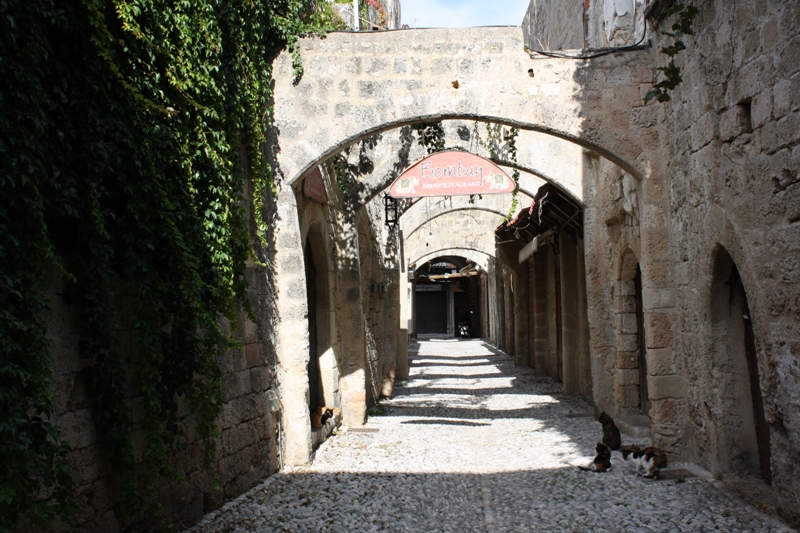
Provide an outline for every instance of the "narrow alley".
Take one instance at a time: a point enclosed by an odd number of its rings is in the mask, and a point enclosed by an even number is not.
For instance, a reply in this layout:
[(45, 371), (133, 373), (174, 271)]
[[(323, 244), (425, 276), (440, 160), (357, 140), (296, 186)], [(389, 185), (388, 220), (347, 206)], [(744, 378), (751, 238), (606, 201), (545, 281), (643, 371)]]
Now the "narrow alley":
[[(595, 421), (591, 406), (578, 396), (563, 396), (560, 383), (536, 376), (529, 366), (514, 366), (512, 358), (480, 340), (428, 339), (410, 345), (410, 381), (399, 383), (394, 397), (372, 408), (365, 427), (344, 428), (320, 446), (310, 467), (286, 468), (232, 502), (211, 513), (186, 533), (305, 532), (504, 532), (521, 531), (695, 532), (699, 531), (754, 532), (793, 531), (776, 518), (766, 515), (742, 500), (697, 466), (685, 463), (670, 464), (655, 482), (635, 475), (634, 465), (613, 452), (611, 473), (585, 472), (575, 466), (591, 462), (594, 444), (603, 436), (600, 424)], [(623, 434), (623, 444), (644, 443), (634, 441)]]

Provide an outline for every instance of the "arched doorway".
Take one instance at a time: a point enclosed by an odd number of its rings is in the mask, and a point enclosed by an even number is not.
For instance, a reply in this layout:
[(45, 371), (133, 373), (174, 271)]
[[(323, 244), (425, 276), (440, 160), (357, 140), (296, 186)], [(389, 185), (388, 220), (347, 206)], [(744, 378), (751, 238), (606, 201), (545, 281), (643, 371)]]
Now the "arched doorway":
[(307, 367), (307, 371), (309, 386), (307, 399), (310, 412), (314, 412), (320, 407), (325, 406), (324, 392), (321, 373), (319, 353), (318, 318), (318, 302), (317, 273), (314, 262), (314, 256), (310, 240), (307, 238), (304, 251), (308, 313), (309, 345), (309, 355)]
[(714, 403), (711, 410), (717, 439), (716, 466), (719, 471), (735, 473), (739, 475), (757, 475), (771, 483), (769, 427), (765, 418), (762, 393), (760, 384), (754, 327), (745, 288), (739, 270), (728, 252), (721, 248), (717, 254), (713, 275), (710, 305), (712, 330), (712, 378), (716, 384)]
[(643, 301), (642, 275), (639, 263), (633, 251), (628, 249), (622, 257), (618, 286), (618, 325), (617, 329), (618, 343), (615, 383), (616, 404), (618, 415), (649, 415), (650, 405), (647, 383), (647, 366)]
[(414, 279), (415, 332), (422, 335), (445, 335), (465, 338), (482, 337), (481, 318), (482, 301), (486, 299), (481, 294), (483, 269), (471, 260), (457, 256), (440, 256), (425, 262), (415, 270)]

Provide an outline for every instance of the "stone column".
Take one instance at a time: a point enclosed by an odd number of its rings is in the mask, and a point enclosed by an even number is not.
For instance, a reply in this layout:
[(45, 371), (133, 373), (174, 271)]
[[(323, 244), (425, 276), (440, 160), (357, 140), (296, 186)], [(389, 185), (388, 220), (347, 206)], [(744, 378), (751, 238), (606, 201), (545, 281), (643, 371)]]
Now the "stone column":
[(338, 214), (340, 233), (336, 239), (336, 274), (337, 300), (342, 357), (341, 386), (343, 423), (348, 426), (359, 426), (364, 424), (366, 417), (366, 366), (365, 319), (362, 301), (359, 243), (355, 209), (348, 208), (345, 200), (344, 207)]
[(498, 274), (497, 262), (495, 258), (491, 257), (488, 262), (487, 275), (487, 296), (488, 294), (487, 306), (489, 313), (489, 329), (486, 334), (490, 341), (499, 346), (500, 342), (499, 330), (500, 324)]
[(652, 175), (639, 183), (642, 193), (640, 197), (641, 227), (641, 254), (640, 265), (642, 273), (643, 304), (648, 375), (648, 390), (651, 401), (651, 412), (654, 444), (681, 456), (688, 445), (690, 434), (685, 380), (673, 363), (673, 324), (676, 302), (674, 282), (670, 260), (669, 207), (669, 194), (657, 173), (657, 166)]
[(528, 354), (528, 278), (527, 269), (519, 263), (519, 251), (522, 247), (522, 243), (507, 243), (497, 249), (497, 257), (507, 269), (506, 279), (506, 297), (507, 321), (506, 330), (508, 334), (508, 350), (514, 357), (515, 364), (522, 365), (527, 364)]
[(308, 464), (312, 448), (308, 402), (308, 385), (307, 366), (309, 357), (308, 314), (303, 248), (299, 224), (295, 193), (289, 185), (281, 184), (277, 198), (277, 223), (272, 226), (276, 245), (274, 252), (274, 269), (277, 292), (275, 305), (277, 314), (276, 343), (281, 406), (281, 418), (284, 436), (284, 464), (291, 466)]
[(407, 264), (403, 248), (403, 239), (402, 230), (397, 229), (397, 237), (399, 253), (397, 286), (399, 311), (398, 322), (396, 366), (396, 378), (400, 380), (406, 380), (409, 378), (408, 345), (409, 329), (408, 325), (409, 297), (409, 288)]
[(399, 323), (399, 319), (401, 291), (399, 285), (399, 277), (397, 268), (386, 268), (384, 272), (384, 280), (386, 287), (386, 294), (383, 325), (384, 323), (384, 350), (382, 372), (381, 397), (388, 398), (392, 397), (398, 362), (398, 337), (395, 333)]

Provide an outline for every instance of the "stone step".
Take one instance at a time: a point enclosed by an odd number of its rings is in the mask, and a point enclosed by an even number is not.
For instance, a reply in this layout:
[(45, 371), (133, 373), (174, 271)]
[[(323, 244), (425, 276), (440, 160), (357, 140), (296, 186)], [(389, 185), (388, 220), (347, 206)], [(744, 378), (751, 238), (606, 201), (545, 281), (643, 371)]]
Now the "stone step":
[(648, 438), (651, 436), (650, 432), (651, 422), (649, 417), (645, 415), (631, 415), (615, 419), (615, 423), (622, 433), (629, 436), (634, 439), (641, 439)]

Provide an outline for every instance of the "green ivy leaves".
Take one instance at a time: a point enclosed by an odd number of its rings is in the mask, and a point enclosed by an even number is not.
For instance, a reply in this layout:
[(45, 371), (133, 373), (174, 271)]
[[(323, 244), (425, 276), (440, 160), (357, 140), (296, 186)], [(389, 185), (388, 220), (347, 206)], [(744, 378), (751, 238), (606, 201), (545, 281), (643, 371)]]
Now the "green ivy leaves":
[[(330, 5), (320, 10), (309, 0), (244, 1), (232, 0), (67, 0), (63, 2), (0, 0), (0, 71), (5, 81), (0, 98), (0, 377), (0, 453), (5, 461), (0, 473), (0, 533), (22, 519), (44, 521), (73, 513), (70, 497), (74, 484), (66, 459), (68, 451), (53, 423), (52, 363), (45, 279), (65, 276), (70, 282), (59, 298), (59, 308), (78, 315), (82, 372), (100, 439), (140, 521), (157, 522), (156, 488), (167, 478), (180, 479), (173, 457), (199, 437), (206, 467), (213, 467), (218, 418), (223, 401), (220, 362), (236, 344), (220, 323), (223, 318), (235, 324), (239, 305), (251, 311), (244, 273), (247, 259), (257, 256), (267, 228), (262, 217), (265, 195), (275, 187), (262, 151), (271, 119), (271, 57), (284, 46), (294, 47), (300, 35), (332, 28)], [(130, 444), (133, 432), (143, 436), (143, 449)], [(181, 405), (193, 414), (190, 432)], [(246, 188), (253, 192), (248, 216)], [(258, 239), (250, 235), (249, 224), (257, 228)]]
[(682, 81), (680, 68), (674, 63), (674, 57), (687, 48), (682, 39), (685, 35), (694, 35), (692, 25), (699, 12), (697, 7), (680, 3), (663, 10), (665, 16), (678, 15), (677, 21), (671, 26), (672, 32), (662, 30), (660, 34), (673, 38), (673, 45), (661, 46), (661, 53), (666, 55), (671, 59), (667, 67), (660, 67), (656, 69), (664, 74), (664, 79), (654, 84), (652, 89), (645, 96), (644, 100), (646, 104), (654, 99), (660, 102), (665, 102), (671, 99), (669, 91), (674, 90)]

